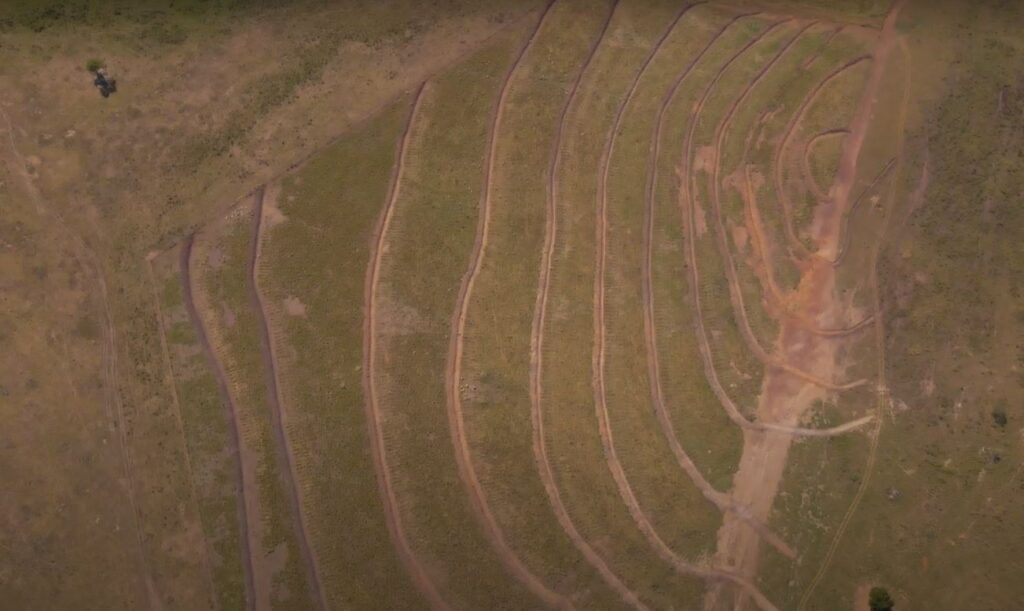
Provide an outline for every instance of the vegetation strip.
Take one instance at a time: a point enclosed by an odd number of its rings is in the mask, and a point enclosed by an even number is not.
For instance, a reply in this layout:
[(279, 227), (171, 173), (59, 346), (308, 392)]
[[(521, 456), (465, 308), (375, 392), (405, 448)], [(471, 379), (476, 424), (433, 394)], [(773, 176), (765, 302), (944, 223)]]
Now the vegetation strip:
[[(693, 139), (697, 122), (692, 120), (685, 140), (682, 165), (684, 171), (680, 186), (680, 202), (684, 225), (686, 229), (688, 246), (686, 252), (690, 273), (688, 277), (693, 298), (694, 325), (707, 379), (720, 403), (731, 420), (737, 425), (751, 430), (780, 432), (799, 436), (818, 437), (838, 435), (858, 428), (872, 420), (872, 416), (867, 416), (839, 426), (822, 429), (812, 429), (779, 424), (751, 421), (744, 416), (726, 392), (717, 376), (704, 323), (699, 288), (699, 272), (695, 264), (696, 259), (694, 206), (691, 200), (695, 185), (695, 178), (690, 170), (693, 156)], [(693, 118), (699, 116), (714, 86), (731, 64), (772, 30), (781, 24), (778, 21), (755, 37), (733, 55), (718, 71), (706, 87), (702, 96), (692, 113)]]
[(652, 402), (662, 431), (679, 465), (698, 488), (703, 496), (720, 510), (732, 512), (749, 523), (763, 538), (784, 555), (793, 559), (796, 552), (762, 522), (752, 515), (748, 508), (738, 503), (730, 495), (717, 490), (710, 484), (679, 442), (666, 406), (663, 389), (655, 328), (655, 310), (652, 278), (653, 254), (653, 234), (655, 221), (654, 202), (654, 190), (657, 183), (658, 166), (657, 162), (660, 152), (666, 114), (682, 84), (693, 68), (713, 45), (718, 42), (729, 27), (739, 20), (756, 14), (736, 15), (719, 30), (685, 68), (681, 71), (659, 107), (652, 134), (645, 194), (645, 214), (643, 235), (642, 286), (644, 307), (643, 312), (646, 352)]
[(459, 389), (463, 352), (463, 341), (469, 302), (472, 297), (473, 287), (486, 255), (491, 212), (491, 189), (498, 135), (511, 81), (523, 58), (532, 47), (555, 3), (551, 0), (503, 78), (488, 130), (483, 179), (477, 227), (468, 270), (462, 279), (452, 318), (450, 345), (447, 359), (445, 381), (447, 410), (459, 473), (463, 483), (470, 495), (473, 507), (491, 544), (508, 570), (532, 592), (549, 606), (561, 608), (572, 608), (572, 603), (564, 596), (551, 590), (526, 566), (509, 545), (491, 510), (485, 493), (476, 474), (465, 430), (461, 394)]
[(213, 373), (225, 413), (229, 433), (227, 449), (233, 460), (235, 480), (234, 485), (238, 491), (236, 505), (245, 589), (246, 609), (254, 609), (256, 601), (252, 550), (250, 545), (246, 497), (248, 497), (242, 465), (236, 406), (228, 387), (227, 377), (222, 364), (213, 351), (205, 326), (198, 312), (193, 295), (193, 287), (191, 273), (191, 255), (195, 237), (194, 232), (188, 236), (180, 247), (179, 268), (183, 299), (188, 314), (209, 367)]
[(385, 241), (393, 215), (395, 203), (400, 192), (406, 155), (412, 132), (411, 128), (420, 108), (427, 83), (423, 82), (417, 90), (399, 142), (388, 193), (374, 236), (366, 276), (364, 315), (364, 333), (363, 386), (366, 399), (365, 405), (371, 450), (375, 470), (389, 532), (405, 567), (416, 586), (434, 609), (449, 609), (448, 605), (441, 597), (436, 586), (410, 545), (401, 516), (397, 497), (392, 484), (378, 402), (375, 372), (376, 358), (376, 334), (375, 317), (377, 304), (376, 295)]
[(685, 561), (663, 541), (641, 509), (618, 457), (609, 420), (605, 388), (605, 275), (607, 247), (607, 180), (616, 137), (624, 114), (650, 64), (684, 15), (695, 5), (689, 5), (682, 9), (654, 45), (642, 64), (617, 110), (602, 153), (599, 171), (596, 236), (594, 306), (593, 383), (595, 407), (607, 463), (620, 494), (637, 526), (661, 558), (673, 566), (678, 573), (710, 580), (724, 580), (731, 581), (750, 593), (764, 610), (775, 608), (753, 584), (735, 574), (718, 569), (701, 567)]
[(274, 343), (268, 325), (265, 306), (259, 287), (257, 273), (261, 242), (265, 185), (257, 188), (253, 196), (253, 231), (248, 269), (250, 301), (253, 312), (256, 317), (264, 366), (267, 397), (271, 413), (271, 423), (277, 448), (277, 454), (293, 520), (293, 529), (306, 567), (311, 597), (319, 611), (325, 610), (326, 598), (320, 576), (317, 560), (309, 542), (308, 529), (303, 515), (301, 499), (290, 443), (284, 424), (283, 404), (278, 375)]
[(563, 139), (569, 111), (576, 97), (581, 82), (607, 32), (620, 0), (614, 0), (608, 15), (573, 83), (560, 114), (549, 165), (547, 191), (547, 207), (545, 238), (538, 284), (536, 304), (532, 325), (530, 347), (530, 382), (531, 416), (534, 452), (538, 470), (554, 512), (562, 528), (590, 565), (598, 571), (604, 581), (619, 594), (626, 603), (638, 610), (648, 609), (608, 566), (606, 562), (581, 535), (570, 517), (562, 500), (547, 453), (542, 404), (543, 332), (546, 319), (550, 280), (557, 228), (557, 172), (560, 166)]

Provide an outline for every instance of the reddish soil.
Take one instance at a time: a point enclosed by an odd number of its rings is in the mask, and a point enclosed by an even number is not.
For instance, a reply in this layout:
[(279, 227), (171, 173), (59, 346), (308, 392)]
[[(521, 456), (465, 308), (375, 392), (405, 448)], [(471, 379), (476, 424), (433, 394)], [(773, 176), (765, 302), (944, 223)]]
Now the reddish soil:
[(271, 413), (271, 424), (274, 435), (281, 475), (290, 506), (294, 532), (306, 569), (311, 597), (318, 610), (323, 611), (327, 604), (316, 556), (311, 547), (308, 529), (303, 512), (293, 454), (284, 424), (283, 400), (274, 345), (267, 320), (266, 309), (259, 287), (257, 274), (262, 238), (262, 229), (264, 213), (263, 206), (265, 187), (261, 186), (255, 192), (253, 198), (254, 221), (248, 270), (249, 280), (248, 285), (251, 307), (257, 319), (261, 350), (264, 366), (267, 397)]
[(247, 609), (255, 609), (257, 600), (254, 575), (253, 548), (255, 547), (249, 527), (250, 520), (248, 506), (257, 507), (258, 502), (254, 495), (254, 483), (246, 484), (242, 465), (240, 436), (238, 431), (236, 403), (231, 395), (223, 365), (217, 358), (209, 340), (205, 325), (198, 312), (193, 295), (193, 283), (191, 275), (191, 256), (195, 235), (191, 234), (185, 240), (180, 249), (179, 268), (183, 299), (188, 314), (209, 367), (213, 373), (221, 400), (228, 429), (227, 450), (231, 457), (234, 469), (235, 485), (238, 491), (236, 498), (236, 513), (239, 526), (239, 533)]
[(526, 566), (507, 542), (503, 531), (492, 512), (485, 492), (479, 481), (473, 463), (473, 458), (465, 430), (460, 387), (464, 336), (469, 304), (475, 283), (486, 255), (490, 228), (492, 179), (494, 172), (497, 142), (509, 90), (509, 85), (523, 58), (532, 47), (553, 6), (553, 1), (547, 6), (530, 35), (520, 49), (501, 82), (499, 96), (492, 115), (487, 137), (488, 141), (477, 228), (468, 269), (461, 283), (451, 324), (450, 344), (445, 373), (446, 404), (459, 474), (468, 493), (475, 513), (489, 541), (508, 571), (549, 607), (570, 609), (574, 606), (566, 597), (550, 589)]
[(639, 599), (621, 580), (579, 532), (568, 513), (561, 497), (547, 453), (542, 405), (543, 333), (546, 317), (553, 257), (557, 232), (557, 173), (560, 166), (563, 139), (569, 111), (575, 99), (581, 82), (607, 32), (611, 20), (619, 2), (615, 0), (604, 25), (571, 87), (569, 94), (562, 108), (554, 140), (548, 174), (545, 239), (539, 276), (536, 302), (532, 324), (530, 348), (530, 385), (531, 415), (535, 461), (546, 492), (556, 517), (562, 529), (591, 566), (599, 573), (606, 584), (619, 594), (623, 601), (635, 609), (646, 611), (647, 607)]
[(406, 155), (411, 137), (411, 128), (421, 106), (426, 86), (424, 82), (417, 91), (399, 143), (387, 198), (381, 213), (372, 241), (364, 291), (363, 362), (363, 389), (366, 399), (365, 405), (371, 452), (389, 533), (403, 563), (411, 578), (433, 609), (446, 609), (450, 608), (439, 593), (428, 572), (413, 550), (408, 540), (391, 476), (377, 396), (377, 387), (375, 374), (377, 345), (375, 317), (377, 305), (377, 296), (382, 256), (396, 201), (399, 196)]
[(796, 552), (762, 523), (752, 518), (748, 508), (739, 506), (730, 495), (716, 490), (706, 479), (679, 442), (664, 398), (655, 325), (655, 307), (652, 277), (653, 255), (653, 234), (655, 222), (654, 190), (658, 179), (658, 162), (666, 114), (680, 87), (695, 65), (734, 23), (747, 15), (738, 15), (716, 32), (707, 44), (679, 74), (659, 108), (651, 139), (652, 143), (648, 162), (643, 239), (642, 285), (645, 345), (652, 402), (662, 431), (680, 467), (708, 501), (715, 505), (720, 512), (731, 512), (742, 517), (750, 516), (751, 525), (757, 530), (760, 536), (785, 556), (794, 557)]

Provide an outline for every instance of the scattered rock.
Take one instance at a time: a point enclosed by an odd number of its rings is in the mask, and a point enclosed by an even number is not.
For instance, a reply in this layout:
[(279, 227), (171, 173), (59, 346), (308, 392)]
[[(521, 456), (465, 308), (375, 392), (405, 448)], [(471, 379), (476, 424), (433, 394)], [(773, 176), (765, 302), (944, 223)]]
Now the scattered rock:
[(889, 487), (886, 491), (886, 496), (890, 501), (894, 501), (898, 500), (901, 496), (901, 491), (894, 487)]

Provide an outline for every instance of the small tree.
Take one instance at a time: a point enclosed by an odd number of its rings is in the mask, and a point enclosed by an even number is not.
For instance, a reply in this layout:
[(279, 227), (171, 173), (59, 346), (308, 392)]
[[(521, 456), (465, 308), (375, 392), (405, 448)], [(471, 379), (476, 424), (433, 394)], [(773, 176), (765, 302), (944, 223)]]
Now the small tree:
[(886, 589), (881, 587), (874, 587), (870, 590), (869, 597), (869, 606), (871, 611), (891, 611), (894, 607), (894, 602)]
[(104, 63), (101, 59), (97, 59), (89, 59), (86, 64), (86, 69), (90, 72), (94, 73), (98, 71), (104, 67)]

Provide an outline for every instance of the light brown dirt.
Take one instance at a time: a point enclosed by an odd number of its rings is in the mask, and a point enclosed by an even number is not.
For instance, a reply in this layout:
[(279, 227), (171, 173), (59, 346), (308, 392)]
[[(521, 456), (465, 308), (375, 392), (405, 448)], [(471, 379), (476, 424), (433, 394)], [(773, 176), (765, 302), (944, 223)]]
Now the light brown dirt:
[(399, 143), (388, 194), (374, 236), (366, 275), (363, 336), (363, 388), (366, 399), (365, 408), (369, 432), (370, 447), (388, 529), (402, 562), (416, 586), (433, 609), (449, 609), (448, 604), (443, 600), (427, 570), (411, 547), (399, 508), (399, 503), (393, 486), (377, 398), (378, 394), (375, 371), (377, 359), (377, 342), (376, 321), (377, 295), (382, 257), (396, 202), (400, 192), (405, 159), (412, 133), (411, 129), (421, 107), (426, 87), (425, 81), (417, 91)]
[(504, 76), (487, 135), (487, 147), (477, 229), (470, 257), (469, 267), (462, 280), (452, 318), (449, 351), (446, 364), (445, 379), (446, 405), (459, 474), (470, 497), (472, 507), (490, 543), (508, 571), (549, 607), (570, 609), (574, 606), (565, 596), (552, 590), (526, 566), (507, 542), (503, 531), (492, 512), (485, 492), (478, 479), (465, 430), (460, 385), (462, 378), (463, 343), (468, 309), (476, 279), (486, 256), (490, 230), (492, 178), (494, 173), (497, 144), (510, 85), (523, 59), (532, 47), (554, 4), (550, 2)]

